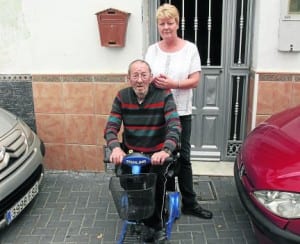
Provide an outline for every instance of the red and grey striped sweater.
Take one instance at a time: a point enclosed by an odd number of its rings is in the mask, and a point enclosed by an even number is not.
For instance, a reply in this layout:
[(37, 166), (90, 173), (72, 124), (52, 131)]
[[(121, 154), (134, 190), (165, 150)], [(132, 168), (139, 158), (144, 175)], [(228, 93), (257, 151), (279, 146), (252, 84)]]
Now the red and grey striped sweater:
[(120, 90), (114, 100), (111, 112), (104, 131), (104, 137), (110, 149), (121, 146), (117, 137), (123, 123), (123, 142), (126, 148), (130, 149), (137, 152), (152, 153), (160, 150), (165, 147), (173, 151), (177, 148), (180, 138), (181, 128), (179, 116), (177, 112), (173, 96), (170, 90), (163, 90), (150, 85), (149, 90), (142, 104), (138, 103), (136, 95), (131, 87)]

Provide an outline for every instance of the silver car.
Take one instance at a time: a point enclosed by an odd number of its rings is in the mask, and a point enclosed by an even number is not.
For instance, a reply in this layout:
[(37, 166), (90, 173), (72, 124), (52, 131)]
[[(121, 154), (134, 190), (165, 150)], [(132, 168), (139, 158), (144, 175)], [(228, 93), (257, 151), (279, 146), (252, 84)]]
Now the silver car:
[(0, 229), (8, 225), (23, 211), (39, 192), (39, 187), (43, 177), (44, 168), (43, 167), (43, 160), (45, 152), (44, 144), (25, 122), (16, 116), (4, 109), (0, 107)]

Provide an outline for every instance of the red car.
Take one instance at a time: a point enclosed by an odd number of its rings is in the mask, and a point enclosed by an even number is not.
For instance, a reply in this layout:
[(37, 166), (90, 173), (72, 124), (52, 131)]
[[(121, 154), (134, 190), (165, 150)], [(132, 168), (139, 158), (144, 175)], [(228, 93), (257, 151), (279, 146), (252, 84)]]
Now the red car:
[(252, 221), (258, 241), (264, 244), (277, 243), (300, 243), (300, 106), (283, 111), (274, 115), (264, 122), (258, 125), (246, 138), (241, 147), (234, 166), (234, 176), (237, 189), (241, 201), (248, 213)]

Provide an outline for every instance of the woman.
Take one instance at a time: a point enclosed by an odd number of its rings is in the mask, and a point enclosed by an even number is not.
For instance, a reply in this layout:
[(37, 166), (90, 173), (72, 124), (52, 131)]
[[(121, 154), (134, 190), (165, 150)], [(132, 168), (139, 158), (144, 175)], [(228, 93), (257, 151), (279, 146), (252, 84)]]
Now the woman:
[(179, 114), (182, 127), (181, 143), (180, 156), (179, 160), (180, 164), (180, 170), (178, 174), (179, 187), (182, 195), (182, 213), (207, 219), (211, 219), (213, 215), (210, 211), (203, 209), (196, 200), (196, 195), (193, 189), (192, 166), (191, 168), (190, 155), (191, 147), (190, 143), (192, 112), (192, 104), (193, 88), (197, 87), (200, 79), (201, 63), (199, 53), (196, 45), (177, 36), (177, 31), (179, 28), (179, 14), (178, 10), (174, 5), (168, 4), (163, 4), (157, 10), (156, 16), (157, 20), (158, 30), (162, 40), (150, 46), (146, 53), (145, 60), (150, 64), (153, 74), (153, 81), (156, 86), (163, 89), (172, 89), (177, 108)]

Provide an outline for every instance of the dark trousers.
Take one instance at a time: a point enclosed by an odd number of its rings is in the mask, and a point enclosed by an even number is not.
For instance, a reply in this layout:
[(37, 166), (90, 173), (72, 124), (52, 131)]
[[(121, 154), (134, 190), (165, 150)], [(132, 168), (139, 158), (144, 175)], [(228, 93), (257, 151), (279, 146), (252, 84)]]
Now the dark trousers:
[(187, 115), (185, 116), (180, 116), (181, 125), (182, 127), (181, 140), (181, 144), (179, 161), (180, 169), (178, 173), (178, 181), (180, 190), (182, 197), (182, 202), (183, 206), (188, 207), (192, 207), (196, 202), (196, 195), (193, 189), (193, 179), (192, 168), (190, 158), (191, 148), (190, 139), (191, 135), (192, 115)]
[[(164, 212), (165, 198), (167, 182), (167, 173), (170, 166), (169, 162), (164, 164), (165, 165), (149, 165), (142, 168), (142, 172), (140, 173), (155, 173), (157, 176), (156, 184), (155, 201), (155, 207), (153, 215), (149, 218), (148, 219), (144, 219), (143, 222), (146, 226), (150, 227), (156, 230), (159, 230), (163, 228), (164, 224), (164, 215), (163, 217)], [(130, 173), (130, 169), (127, 165), (122, 165), (122, 173), (126, 174)]]

